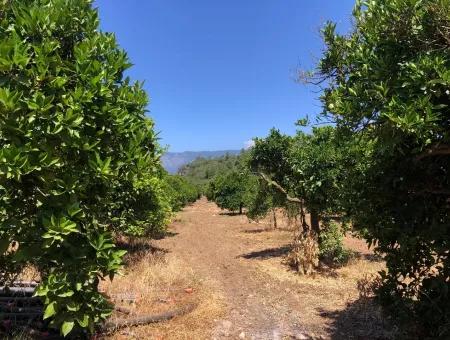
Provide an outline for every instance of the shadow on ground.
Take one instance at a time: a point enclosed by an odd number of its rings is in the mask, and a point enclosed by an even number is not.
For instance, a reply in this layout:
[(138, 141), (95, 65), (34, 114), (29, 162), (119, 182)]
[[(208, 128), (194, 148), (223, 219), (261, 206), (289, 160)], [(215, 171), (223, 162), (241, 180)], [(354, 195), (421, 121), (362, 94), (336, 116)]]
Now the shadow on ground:
[(269, 229), (246, 229), (248, 230), (243, 230), (242, 233), (246, 233), (253, 234), (267, 232), (271, 230)]
[(289, 244), (288, 246), (283, 246), (274, 248), (270, 248), (259, 251), (256, 251), (241, 255), (239, 257), (247, 259), (267, 259), (277, 257), (281, 257), (287, 254), (292, 248)]
[(244, 216), (243, 212), (242, 214), (238, 212), (232, 212), (226, 211), (228, 212), (220, 212), (219, 215), (224, 216)]
[(160, 240), (169, 237), (173, 237), (177, 235), (178, 235), (178, 233), (169, 231), (163, 231), (161, 232), (155, 233), (151, 238), (156, 240)]
[(358, 252), (354, 255), (358, 258), (362, 258), (368, 261), (375, 262), (380, 262), (384, 261), (383, 257), (381, 255), (375, 254), (363, 254)]
[(127, 265), (131, 264), (140, 258), (148, 254), (161, 255), (161, 256), (170, 252), (168, 249), (158, 247), (154, 246), (147, 240), (142, 240), (139, 239), (135, 240), (128, 241), (124, 240), (119, 240), (116, 244), (119, 249), (126, 250), (127, 252), (125, 256), (124, 261)]
[(346, 309), (339, 311), (327, 311), (323, 309), (318, 309), (320, 316), (326, 319), (328, 325), (326, 329), (332, 340), (352, 339), (363, 340), (387, 340), (403, 338), (399, 332), (398, 328), (393, 325), (393, 321), (388, 315), (384, 314), (380, 306), (375, 303), (373, 299), (362, 297), (352, 302), (347, 304)]

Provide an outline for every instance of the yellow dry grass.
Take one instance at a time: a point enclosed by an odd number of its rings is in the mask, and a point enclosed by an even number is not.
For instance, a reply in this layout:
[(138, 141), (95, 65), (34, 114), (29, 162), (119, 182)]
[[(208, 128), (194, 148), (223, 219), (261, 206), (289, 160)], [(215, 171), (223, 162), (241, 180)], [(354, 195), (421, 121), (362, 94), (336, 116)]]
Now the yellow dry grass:
[(26, 266), (15, 279), (15, 281), (35, 281), (39, 282), (41, 278), (40, 274), (36, 268), (32, 266)]
[[(167, 254), (159, 250), (149, 249), (127, 257), (128, 266), (121, 276), (117, 276), (114, 280), (102, 283), (102, 289), (117, 306), (124, 307), (132, 311), (131, 316), (154, 315), (177, 309), (189, 305), (195, 305), (195, 309), (191, 312), (168, 321), (159, 323), (122, 329), (108, 335), (107, 338), (114, 339), (204, 339), (209, 338), (209, 330), (213, 327), (214, 319), (219, 317), (222, 312), (222, 298), (208, 288), (207, 284), (199, 279), (194, 272), (184, 261), (173, 254)], [(113, 321), (118, 318), (128, 318), (116, 311), (112, 316)]]
[[(378, 272), (386, 267), (384, 262), (375, 261), (364, 258), (359, 258), (338, 269), (320, 271), (311, 275), (300, 275), (284, 266), (278, 261), (267, 260), (258, 263), (259, 269), (276, 280), (291, 284), (286, 293), (293, 295), (298, 304), (302, 306), (303, 324), (313, 330), (322, 331), (327, 328), (332, 329), (337, 328), (337, 322), (342, 324), (338, 327), (351, 329), (354, 322), (360, 323), (367, 322), (365, 335), (374, 333), (387, 339), (395, 338), (390, 332), (381, 308), (373, 302), (373, 292), (371, 288), (374, 279), (378, 277)], [(344, 334), (352, 334), (351, 330)], [(362, 328), (359, 324), (356, 328)]]

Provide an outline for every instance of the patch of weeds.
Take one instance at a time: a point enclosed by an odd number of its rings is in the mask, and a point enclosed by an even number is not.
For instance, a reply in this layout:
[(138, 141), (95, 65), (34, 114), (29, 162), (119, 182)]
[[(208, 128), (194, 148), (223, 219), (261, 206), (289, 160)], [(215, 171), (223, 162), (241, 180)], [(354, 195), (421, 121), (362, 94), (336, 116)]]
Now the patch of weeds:
[(319, 259), (323, 262), (328, 265), (338, 266), (342, 266), (348, 263), (351, 259), (355, 257), (355, 253), (351, 250), (345, 248), (343, 242), (344, 235), (344, 231), (342, 227), (337, 223), (330, 220), (324, 220), (320, 234), (319, 251)]

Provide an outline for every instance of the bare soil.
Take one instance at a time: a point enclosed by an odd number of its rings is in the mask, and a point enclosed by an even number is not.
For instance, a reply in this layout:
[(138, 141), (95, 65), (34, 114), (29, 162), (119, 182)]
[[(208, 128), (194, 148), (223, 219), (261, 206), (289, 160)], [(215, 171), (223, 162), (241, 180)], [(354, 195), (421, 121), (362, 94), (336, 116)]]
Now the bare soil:
[[(395, 338), (395, 330), (389, 321), (361, 288), (370, 285), (371, 276), (385, 266), (367, 248), (364, 241), (350, 237), (346, 238), (346, 245), (357, 253), (358, 257), (345, 267), (337, 269), (326, 268), (321, 272), (311, 276), (300, 276), (281, 263), (284, 256), (289, 252), (293, 234), (289, 228), (273, 229), (268, 221), (250, 223), (245, 216), (235, 215), (221, 210), (214, 204), (202, 199), (179, 213), (169, 229), (169, 237), (152, 242), (152, 247), (167, 260), (157, 268), (163, 271), (168, 261), (171, 274), (160, 274), (160, 287), (170, 287), (163, 295), (146, 295), (144, 302), (136, 306), (137, 311), (160, 311), (178, 305), (196, 302), (198, 309), (189, 315), (163, 323), (118, 332), (111, 337), (118, 339), (138, 338), (159, 339), (386, 339)], [(135, 263), (122, 279), (107, 288), (107, 292), (119, 291), (129, 284), (128, 292), (139, 290), (144, 286), (151, 290), (158, 286), (158, 277), (136, 284), (148, 266), (149, 276), (154, 267), (153, 260), (143, 255), (132, 258)], [(157, 308), (157, 302), (168, 300), (173, 302)]]

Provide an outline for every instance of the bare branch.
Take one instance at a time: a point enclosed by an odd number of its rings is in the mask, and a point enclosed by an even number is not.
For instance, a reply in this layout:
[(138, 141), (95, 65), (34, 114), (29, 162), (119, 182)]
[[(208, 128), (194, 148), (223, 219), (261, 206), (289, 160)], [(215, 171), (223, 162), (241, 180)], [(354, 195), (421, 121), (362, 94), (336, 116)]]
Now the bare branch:
[(264, 179), (269, 185), (274, 187), (279, 191), (285, 195), (287, 200), (290, 202), (298, 204), (304, 204), (304, 200), (294, 197), (290, 196), (288, 192), (279, 184), (276, 182), (272, 180), (265, 174), (261, 172), (259, 172), (260, 177)]
[(126, 319), (122, 319), (112, 320), (107, 322), (100, 327), (100, 332), (111, 332), (122, 328), (142, 325), (146, 325), (152, 323), (156, 323), (170, 320), (176, 317), (192, 312), (197, 306), (193, 304), (189, 304), (191, 305), (184, 306), (174, 310), (155, 315), (151, 314)]

